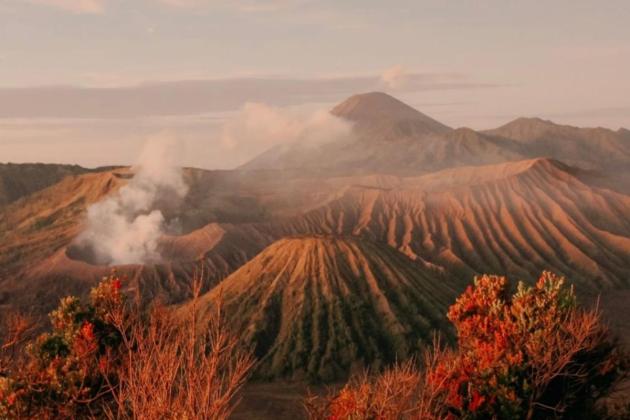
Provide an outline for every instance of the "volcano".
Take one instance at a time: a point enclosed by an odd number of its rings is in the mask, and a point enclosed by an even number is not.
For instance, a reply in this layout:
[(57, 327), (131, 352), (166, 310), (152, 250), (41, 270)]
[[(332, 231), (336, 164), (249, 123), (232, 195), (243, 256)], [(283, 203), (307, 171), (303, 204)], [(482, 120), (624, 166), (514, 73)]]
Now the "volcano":
[(385, 129), (399, 128), (398, 133), (391, 132), (390, 135), (398, 134), (397, 139), (402, 134), (419, 136), (430, 134), (441, 134), (449, 132), (451, 128), (435, 120), (393, 97), (385, 93), (379, 92), (368, 93), (355, 95), (347, 99), (336, 106), (330, 111), (332, 115), (355, 122), (360, 129), (379, 126)]
[(259, 362), (258, 373), (260, 377), (320, 380), (345, 379), (350, 372), (366, 366), (379, 367), (407, 357), (430, 343), (435, 330), (446, 328), (445, 311), (454, 291), (438, 274), (422, 268), (388, 246), (358, 239), (327, 236), (286, 237), (273, 243), (194, 304), (202, 319), (221, 302), (232, 325), (242, 338), (244, 346), (253, 347)]

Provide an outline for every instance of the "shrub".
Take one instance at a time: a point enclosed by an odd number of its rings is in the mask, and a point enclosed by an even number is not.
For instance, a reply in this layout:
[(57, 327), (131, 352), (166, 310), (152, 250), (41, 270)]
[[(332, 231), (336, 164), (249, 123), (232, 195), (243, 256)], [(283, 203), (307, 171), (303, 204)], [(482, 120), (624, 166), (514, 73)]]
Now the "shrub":
[[(312, 417), (337, 419), (392, 418), (460, 418), (471, 419), (494, 418), (592, 418), (596, 412), (596, 402), (607, 395), (626, 367), (615, 341), (601, 321), (598, 311), (579, 309), (572, 287), (566, 287), (563, 279), (545, 271), (532, 288), (520, 282), (514, 295), (509, 295), (507, 280), (503, 277), (486, 275), (477, 278), (448, 311), (448, 318), (454, 325), (458, 337), (457, 349), (452, 351), (434, 349), (431, 357), (427, 357), (422, 370), (405, 365), (396, 367), (380, 376), (351, 383), (335, 395), (308, 401), (307, 408)], [(374, 396), (392, 394), (392, 383), (399, 383), (402, 398), (381, 399)], [(416, 393), (406, 391), (408, 383), (412, 383)], [(388, 406), (394, 409), (390, 414)]]
[[(118, 375), (119, 385), (114, 394), (117, 409), (108, 413), (108, 418), (117, 419), (223, 419), (228, 418), (235, 406), (235, 396), (246, 380), (255, 360), (250, 353), (239, 348), (237, 337), (229, 333), (225, 326), (221, 305), (217, 307), (207, 327), (198, 328), (195, 308), (200, 284), (196, 282), (192, 308), (189, 313), (182, 314), (183, 319), (175, 318), (168, 309), (161, 307), (154, 308), (145, 322), (120, 322), (124, 345), (123, 366)], [(132, 325), (125, 330), (123, 325)]]
[(115, 382), (115, 368), (121, 335), (111, 321), (113, 312), (122, 310), (123, 298), (120, 292), (120, 280), (114, 276), (104, 279), (90, 294), (90, 303), (84, 306), (77, 297), (67, 297), (61, 300), (59, 307), (50, 314), (52, 331), (41, 335), (33, 342), (27, 345), (22, 360), (12, 359), (13, 365), (7, 367), (8, 373), (2, 380), (0, 387), (0, 416), (20, 418), (64, 418), (98, 415), (102, 404), (110, 393), (109, 383)]
[[(0, 357), (0, 418), (114, 418), (118, 419), (195, 418), (195, 412), (208, 419), (225, 419), (235, 405), (234, 397), (244, 382), (253, 363), (251, 355), (236, 348), (236, 338), (227, 331), (219, 309), (207, 328), (198, 328), (193, 310), (181, 319), (167, 308), (155, 308), (147, 314), (126, 304), (119, 277), (112, 274), (91, 291), (87, 305), (74, 296), (61, 299), (59, 307), (50, 314), (52, 329), (27, 345), (22, 358), (14, 352), (13, 357)], [(23, 324), (14, 322), (14, 331), (0, 349), (15, 348), (16, 341), (24, 332)]]
[[(444, 396), (437, 392), (434, 385), (427, 381), (427, 376), (421, 374), (414, 359), (402, 363), (396, 364), (377, 376), (370, 376), (366, 373), (352, 379), (339, 391), (334, 393), (330, 396), (322, 398), (316, 395), (309, 395), (305, 401), (305, 408), (311, 418), (336, 420), (347, 419), (376, 419), (429, 418), (444, 405)], [(425, 352), (424, 365), (433, 368), (445, 356), (448, 351), (442, 348), (436, 338), (432, 351)]]

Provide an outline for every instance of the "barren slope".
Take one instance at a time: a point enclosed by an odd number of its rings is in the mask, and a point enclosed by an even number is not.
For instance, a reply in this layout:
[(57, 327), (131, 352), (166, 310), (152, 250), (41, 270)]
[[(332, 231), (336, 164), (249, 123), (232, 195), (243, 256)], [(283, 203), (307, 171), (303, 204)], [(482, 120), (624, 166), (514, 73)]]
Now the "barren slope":
[(76, 165), (68, 165), (46, 164), (37, 163), (33, 164), (16, 164), (9, 163), (5, 164), (0, 164), (0, 208), (32, 193), (43, 189), (56, 183), (67, 176), (80, 174), (89, 172), (89, 170)]
[[(190, 276), (201, 264), (205, 266), (205, 288), (210, 287), (244, 264), (272, 242), (285, 236), (307, 234), (329, 234), (352, 235), (387, 244), (418, 262), (421, 266), (442, 271), (456, 287), (462, 287), (478, 272), (504, 273), (532, 280), (545, 268), (565, 274), (585, 288), (596, 289), (617, 285), (627, 285), (630, 277), (630, 226), (626, 215), (630, 213), (630, 197), (583, 182), (578, 171), (547, 158), (485, 166), (456, 168), (418, 177), (377, 176), (313, 177), (280, 176), (276, 172), (261, 177), (254, 174), (191, 172), (186, 177), (192, 184), (191, 192), (181, 207), (183, 224), (186, 228), (182, 234), (164, 237), (161, 245), (165, 262), (155, 266), (130, 266), (118, 269), (130, 276), (129, 287), (138, 289), (147, 300), (159, 296), (168, 302), (177, 302), (190, 296)], [(28, 296), (35, 302), (42, 293), (53, 300), (65, 286), (85, 290), (111, 268), (92, 265), (68, 246), (80, 229), (86, 204), (101, 197), (109, 182), (106, 175), (86, 175), (39, 193), (12, 212), (0, 215), (0, 265), (4, 271), (0, 287), (0, 293)], [(125, 182), (110, 174), (111, 183)]]
[[(80, 231), (86, 207), (118, 189), (125, 181), (119, 172), (110, 171), (66, 177), (58, 183), (10, 205), (0, 212), (0, 307), (4, 304), (20, 305), (28, 301), (28, 306), (39, 306), (45, 310), (55, 303), (55, 299), (49, 300), (45, 296), (56, 296), (76, 291), (77, 287), (62, 277), (53, 281), (40, 283), (31, 279), (41, 277), (40, 264), (57, 253), (65, 253), (65, 248)], [(81, 276), (79, 283), (90, 284), (89, 280), (94, 280), (93, 276)]]
[[(342, 379), (352, 370), (367, 365), (376, 367), (406, 357), (431, 341), (433, 329), (446, 327), (445, 312), (455, 292), (433, 272), (421, 269), (410, 260), (386, 245), (348, 238), (308, 236), (287, 238), (275, 242), (227, 278), (216, 288), (194, 304), (202, 316), (211, 312), (219, 299), (223, 301), (226, 317), (247, 345), (251, 345), (260, 361), (258, 375), (267, 378), (282, 377), (296, 379), (325, 380)], [(192, 308), (189, 303), (182, 311)]]
[[(160, 243), (163, 263), (149, 266), (131, 265), (116, 268), (120, 273), (128, 277), (127, 289), (139, 289), (139, 294), (147, 301), (157, 297), (166, 302), (178, 302), (190, 296), (190, 280), (195, 271), (203, 265), (206, 289), (245, 263), (277, 237), (249, 226), (253, 223), (261, 223), (277, 215), (293, 215), (316, 207), (337, 197), (335, 192), (348, 181), (341, 179), (304, 178), (287, 173), (259, 173), (250, 176), (236, 172), (186, 169), (183, 176), (191, 188), (183, 203), (171, 203), (162, 209), (167, 219), (176, 217), (183, 231), (165, 236)], [(70, 293), (83, 294), (101, 277), (110, 273), (112, 268), (94, 263), (89, 254), (71, 244), (82, 229), (87, 207), (119, 189), (133, 175), (127, 168), (66, 178), (59, 183), (9, 206), (0, 213), (0, 306), (12, 304), (43, 313), (55, 305), (58, 297)], [(387, 177), (367, 177), (365, 182), (389, 183)]]
[(574, 281), (592, 289), (630, 284), (630, 197), (608, 190), (591, 187), (572, 175), (571, 169), (554, 160), (536, 159), (528, 161), (480, 167), (459, 168), (417, 178), (407, 178), (404, 186), (390, 189), (355, 187), (339, 199), (288, 224), (285, 228), (292, 232), (307, 231), (321, 233), (357, 235), (384, 242), (413, 258), (467, 278), (474, 273), (505, 273), (532, 279), (543, 269), (549, 269), (569, 276)]
[(21, 264), (20, 257), (33, 258), (58, 249), (79, 233), (79, 225), (84, 211), (87, 206), (100, 200), (113, 191), (117, 190), (125, 181), (119, 172), (109, 171), (68, 177), (51, 187), (35, 193), (31, 196), (7, 207), (0, 212), (0, 269), (2, 273), (11, 269), (14, 264)]

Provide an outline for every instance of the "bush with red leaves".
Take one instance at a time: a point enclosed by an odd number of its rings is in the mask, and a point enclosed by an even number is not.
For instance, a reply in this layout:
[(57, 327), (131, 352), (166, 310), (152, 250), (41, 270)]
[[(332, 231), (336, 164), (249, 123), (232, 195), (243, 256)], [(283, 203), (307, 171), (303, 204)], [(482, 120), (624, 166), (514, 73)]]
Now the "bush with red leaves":
[(74, 418), (82, 416), (93, 417), (101, 413), (103, 402), (111, 398), (111, 384), (115, 379), (114, 371), (118, 363), (121, 334), (112, 322), (123, 309), (124, 300), (120, 291), (121, 283), (115, 275), (106, 278), (90, 292), (90, 304), (84, 305), (77, 297), (67, 297), (61, 300), (59, 307), (49, 315), (53, 331), (41, 335), (32, 343), (27, 346), (25, 359), (11, 369), (10, 375), (0, 378), (0, 418)]
[[(477, 278), (448, 311), (448, 317), (455, 327), (458, 347), (454, 350), (435, 348), (427, 358), (423, 369), (395, 368), (372, 379), (348, 384), (338, 394), (322, 398), (313, 398), (306, 402), (312, 418), (347, 419), (389, 418), (472, 419), (501, 418), (511, 419), (554, 418), (594, 418), (597, 412), (596, 403), (608, 394), (627, 369), (625, 360), (608, 330), (602, 323), (598, 311), (579, 308), (573, 289), (566, 286), (563, 278), (545, 271), (533, 287), (519, 283), (515, 293), (510, 295), (505, 277), (483, 275)], [(397, 384), (402, 388), (412, 383), (414, 392), (398, 393)], [(398, 398), (381, 398), (388, 395), (398, 395)], [(386, 413), (398, 413), (394, 417)]]
[(76, 419), (81, 418), (134, 419), (195, 419), (223, 420), (228, 418), (238, 402), (236, 396), (248, 377), (255, 360), (250, 352), (240, 347), (238, 336), (231, 334), (224, 320), (220, 303), (214, 310), (207, 325), (198, 325), (197, 313), (194, 309), (202, 285), (198, 278), (194, 283), (193, 311), (178, 313), (173, 309), (157, 305), (142, 309), (125, 304), (120, 279), (114, 275), (106, 278), (90, 292), (89, 303), (83, 304), (77, 297), (65, 297), (50, 315), (52, 331), (41, 335), (27, 346), (23, 357), (3, 357), (6, 349), (16, 349), (28, 327), (17, 318), (8, 341), (0, 342), (0, 419)]
[(579, 309), (573, 290), (565, 286), (564, 279), (545, 271), (532, 288), (520, 283), (515, 294), (509, 295), (505, 277), (483, 276), (476, 279), (473, 287), (469, 287), (450, 309), (447, 315), (456, 328), (459, 348), (453, 359), (440, 364), (428, 374), (432, 383), (442, 383), (440, 390), (446, 393), (446, 410), (455, 417), (480, 418), (495, 416), (503, 418), (538, 418), (546, 416), (561, 416), (573, 418), (592, 412), (596, 400), (608, 391), (620, 374), (622, 359), (606, 327), (602, 325), (597, 311)]

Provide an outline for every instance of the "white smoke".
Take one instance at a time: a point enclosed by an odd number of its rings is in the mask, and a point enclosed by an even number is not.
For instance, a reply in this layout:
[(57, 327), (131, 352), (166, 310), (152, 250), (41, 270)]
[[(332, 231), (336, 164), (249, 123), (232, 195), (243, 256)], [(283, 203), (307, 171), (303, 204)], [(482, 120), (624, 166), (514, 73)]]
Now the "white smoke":
[(292, 108), (279, 108), (259, 103), (247, 103), (236, 115), (224, 124), (222, 134), (222, 140), (224, 147), (232, 153), (241, 153), (249, 158), (279, 144), (299, 143), (305, 145), (315, 145), (339, 140), (350, 136), (352, 131), (351, 123), (322, 110), (313, 112)]
[(181, 169), (177, 165), (177, 143), (171, 138), (164, 135), (147, 140), (138, 162), (133, 169), (135, 174), (129, 183), (112, 196), (89, 207), (87, 213), (87, 226), (77, 239), (76, 246), (89, 251), (97, 262), (114, 265), (159, 262), (158, 242), (165, 230), (165, 219), (162, 211), (155, 208), (159, 200), (178, 200), (184, 197), (188, 189), (183, 179)]
[(400, 65), (397, 65), (384, 70), (381, 76), (381, 82), (385, 84), (388, 88), (395, 89), (400, 89), (404, 87), (408, 83), (410, 75), (404, 67)]

